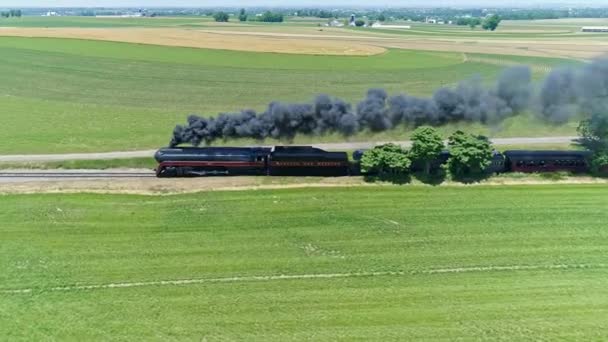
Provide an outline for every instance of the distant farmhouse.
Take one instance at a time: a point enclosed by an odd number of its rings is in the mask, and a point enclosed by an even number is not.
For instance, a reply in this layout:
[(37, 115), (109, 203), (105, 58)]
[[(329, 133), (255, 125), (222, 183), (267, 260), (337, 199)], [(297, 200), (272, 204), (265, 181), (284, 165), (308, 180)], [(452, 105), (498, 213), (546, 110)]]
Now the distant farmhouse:
[(371, 25), (372, 28), (378, 28), (397, 29), (409, 29), (412, 27), (409, 25), (386, 25), (379, 22), (376, 22)]
[(584, 32), (601, 32), (608, 33), (608, 26), (588, 26), (586, 27), (582, 27), (581, 31)]
[(426, 17), (425, 22), (425, 23), (430, 24), (435, 24), (442, 25), (446, 24), (445, 20), (441, 18)]

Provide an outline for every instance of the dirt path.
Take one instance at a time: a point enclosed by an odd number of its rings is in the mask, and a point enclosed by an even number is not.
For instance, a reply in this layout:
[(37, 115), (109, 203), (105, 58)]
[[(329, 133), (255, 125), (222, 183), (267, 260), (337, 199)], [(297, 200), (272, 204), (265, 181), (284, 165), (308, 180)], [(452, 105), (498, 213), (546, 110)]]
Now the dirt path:
[[(140, 151), (126, 151), (114, 152), (92, 153), (54, 154), (28, 155), (0, 155), (0, 162), (47, 162), (73, 160), (93, 160), (120, 159), (139, 158), (152, 157), (156, 150), (142, 150)], [(491, 141), (496, 145), (535, 145), (558, 144), (566, 144), (571, 142), (578, 137), (570, 136), (560, 136), (556, 137), (527, 137), (505, 138), (496, 138)], [(371, 141), (367, 142), (354, 142), (314, 144), (312, 146), (327, 150), (350, 150), (370, 148), (376, 145), (387, 143), (386, 141)], [(411, 145), (411, 141), (394, 141), (392, 142), (406, 147)]]
[[(390, 183), (368, 183), (361, 177), (348, 177), (328, 178), (306, 177), (243, 177), (162, 178), (146, 177), (82, 179), (74, 178), (66, 179), (38, 178), (20, 179), (0, 178), (0, 194), (76, 193), (123, 194), (153, 195), (154, 196), (163, 195), (193, 193), (212, 191), (278, 190), (283, 189), (354, 187), (373, 187), (377, 188), (394, 185)], [(567, 177), (560, 180), (553, 180), (534, 175), (514, 178), (507, 176), (498, 176), (470, 185), (448, 181), (444, 182), (440, 186), (456, 187), (471, 186), (491, 186), (581, 184), (604, 186), (608, 185), (608, 179), (585, 176)], [(415, 180), (403, 187), (416, 186), (428, 186)]]

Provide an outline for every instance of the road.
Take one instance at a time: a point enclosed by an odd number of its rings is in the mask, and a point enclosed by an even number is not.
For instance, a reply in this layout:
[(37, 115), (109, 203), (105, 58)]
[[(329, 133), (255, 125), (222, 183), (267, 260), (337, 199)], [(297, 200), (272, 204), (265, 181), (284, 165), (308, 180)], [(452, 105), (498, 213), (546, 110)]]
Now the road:
[[(117, 152), (91, 153), (57, 154), (25, 155), (0, 155), (0, 162), (47, 162), (73, 160), (93, 160), (116, 159), (143, 158), (153, 156), (155, 150), (143, 150), (139, 151)], [(496, 138), (491, 141), (496, 145), (527, 145), (566, 144), (571, 142), (578, 137), (572, 136), (562, 136), (558, 137), (538, 137)], [(386, 143), (382, 141), (375, 141), (373, 142), (355, 142), (335, 143), (313, 144), (316, 147), (328, 150), (351, 150), (369, 148), (373, 146)], [(399, 144), (405, 147), (410, 147), (411, 141), (394, 141), (393, 143)]]

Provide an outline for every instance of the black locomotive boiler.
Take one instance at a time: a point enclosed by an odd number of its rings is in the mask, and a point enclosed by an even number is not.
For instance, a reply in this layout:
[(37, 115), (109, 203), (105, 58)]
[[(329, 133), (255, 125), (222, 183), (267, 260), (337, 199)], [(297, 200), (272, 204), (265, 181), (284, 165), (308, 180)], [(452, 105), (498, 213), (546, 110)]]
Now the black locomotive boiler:
[(190, 147), (164, 148), (157, 151), (154, 157), (159, 164), (156, 169), (156, 176), (161, 177), (211, 176), (218, 175), (228, 176), (239, 175), (316, 176), (346, 176), (350, 174), (351, 166), (346, 152), (329, 152), (309, 146), (277, 146), (273, 148), (257, 147)]

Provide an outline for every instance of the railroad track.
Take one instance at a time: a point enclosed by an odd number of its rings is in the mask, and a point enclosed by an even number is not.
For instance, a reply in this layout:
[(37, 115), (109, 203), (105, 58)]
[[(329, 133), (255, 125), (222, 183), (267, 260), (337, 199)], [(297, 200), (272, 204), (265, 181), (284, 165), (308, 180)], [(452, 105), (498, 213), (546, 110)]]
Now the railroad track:
[(59, 179), (74, 178), (78, 179), (85, 178), (149, 178), (156, 177), (154, 172), (150, 171), (126, 172), (113, 172), (91, 171), (63, 171), (59, 172), (53, 171), (2, 171), (0, 174), (0, 178), (7, 179), (47, 179), (54, 178)]

